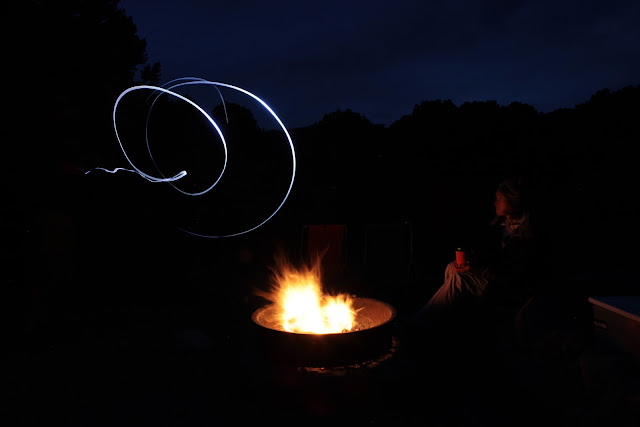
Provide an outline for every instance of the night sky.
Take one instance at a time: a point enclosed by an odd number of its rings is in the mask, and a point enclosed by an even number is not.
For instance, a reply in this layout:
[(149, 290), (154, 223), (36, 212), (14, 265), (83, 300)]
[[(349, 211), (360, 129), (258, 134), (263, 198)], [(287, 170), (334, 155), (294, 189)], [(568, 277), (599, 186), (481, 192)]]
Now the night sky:
[[(640, 296), (640, 212), (636, 198), (640, 181), (633, 149), (640, 138), (640, 0), (328, 0), (324, 1), (190, 0), (10, 0), (3, 9), (3, 97), (5, 104), (0, 161), (0, 334), (5, 347), (2, 380), (8, 400), (5, 425), (89, 426), (189, 425), (447, 425), (540, 426), (552, 419), (563, 425), (637, 425), (640, 373), (610, 340), (620, 322), (596, 322), (588, 296)], [(281, 362), (281, 354), (324, 348), (328, 341), (281, 340), (251, 319), (272, 282), (276, 258), (300, 265), (324, 253), (322, 282), (325, 291), (381, 300), (398, 310), (386, 327), (335, 341), (335, 352), (374, 345), (383, 354), (354, 365), (313, 368)], [(496, 213), (493, 205), (499, 178), (518, 174), (531, 185), (523, 191), (543, 261), (534, 260), (536, 297), (507, 306), (512, 289), (496, 287), (476, 305), (463, 296), (461, 309), (431, 330), (414, 329), (413, 316), (438, 290), (458, 247), (468, 248), (475, 275), (475, 249)], [(220, 135), (190, 106), (145, 89), (117, 98), (139, 83), (159, 85), (189, 77), (236, 86), (265, 100), (290, 132), (282, 132), (254, 101), (223, 92), (232, 119), (224, 120), (219, 96), (212, 86), (181, 88), (221, 125)], [(176, 175), (183, 170), (189, 174), (172, 184), (151, 179)]]
[(119, 5), (133, 19), (140, 37), (146, 39), (150, 63), (160, 62), (162, 69), (161, 84), (178, 77), (197, 77), (239, 86), (256, 94), (269, 103), (288, 128), (308, 126), (334, 111), (350, 109), (364, 116), (373, 123), (388, 125), (410, 113), (415, 105), (425, 100), (450, 99), (458, 106), (465, 102), (494, 100), (503, 106), (515, 101), (531, 105), (544, 113), (586, 102), (599, 89), (613, 90), (640, 83), (640, 3), (633, 1), (450, 1), (373, 0), (308, 2), (292, 1), (265, 2), (246, 0), (233, 2), (149, 0), (122, 0)]

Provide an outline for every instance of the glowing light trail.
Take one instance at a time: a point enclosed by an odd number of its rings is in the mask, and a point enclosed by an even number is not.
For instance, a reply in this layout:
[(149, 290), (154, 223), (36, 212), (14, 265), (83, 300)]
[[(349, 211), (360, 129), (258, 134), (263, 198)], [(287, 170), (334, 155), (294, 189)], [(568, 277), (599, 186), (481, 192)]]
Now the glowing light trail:
[[(205, 194), (218, 184), (226, 169), (228, 159), (227, 144), (223, 134), (216, 122), (198, 104), (173, 90), (178, 87), (189, 85), (211, 85), (218, 91), (222, 101), (226, 117), (228, 122), (226, 107), (220, 91), (217, 87), (225, 87), (242, 93), (254, 99), (274, 118), (286, 136), (292, 155), (292, 176), (286, 194), (276, 209), (265, 219), (253, 227), (236, 233), (221, 235), (206, 235), (179, 228), (180, 230), (192, 235), (209, 238), (216, 238), (238, 236), (255, 230), (266, 223), (279, 211), (286, 201), (291, 191), (295, 179), (296, 167), (296, 156), (292, 138), (281, 120), (269, 106), (261, 99), (252, 93), (241, 88), (220, 82), (215, 82), (193, 77), (186, 77), (173, 80), (167, 83), (163, 87), (148, 85), (139, 85), (128, 88), (119, 95), (114, 105), (112, 117), (116, 138), (125, 157), (134, 170), (116, 167), (113, 171), (103, 168), (92, 168), (112, 173), (122, 170), (136, 173), (151, 182), (167, 182), (176, 190), (186, 195), (197, 196)], [(224, 150), (224, 163), (220, 174), (212, 185), (202, 191), (190, 193), (182, 190), (172, 183), (187, 175), (186, 171), (182, 171), (172, 177), (165, 177), (154, 160), (149, 147), (148, 132), (149, 118), (156, 101), (163, 93), (173, 96), (188, 103), (204, 116), (216, 131), (222, 143)], [(151, 90), (156, 95), (148, 112), (145, 130), (145, 136), (147, 149), (152, 160), (162, 178), (152, 176), (137, 168), (127, 155), (119, 135), (117, 127), (116, 114), (119, 103), (127, 94), (140, 90)]]
[[(118, 167), (112, 170), (100, 167), (96, 167), (91, 170), (86, 171), (85, 174), (89, 173), (93, 170), (101, 170), (113, 174), (121, 170), (136, 173), (139, 171), (123, 168)], [(157, 178), (151, 182), (168, 182), (177, 180), (187, 175), (187, 171), (182, 171), (172, 177), (163, 179)]]
[[(179, 189), (172, 184), (173, 187), (184, 194), (193, 196), (204, 194), (215, 187), (224, 173), (227, 163), (227, 147), (224, 135), (217, 124), (210, 115), (203, 110), (198, 104), (180, 94), (161, 87), (146, 85), (139, 85), (127, 89), (120, 94), (115, 103), (112, 116), (114, 129), (116, 136), (118, 142), (126, 159), (139, 174), (148, 180), (154, 182), (172, 182), (165, 179), (167, 178), (157, 178), (149, 175), (143, 172), (134, 165), (127, 155), (122, 143), (117, 129), (116, 114), (118, 105), (124, 96), (133, 91), (146, 89), (150, 90), (159, 91), (172, 95), (188, 103), (198, 110), (211, 124), (216, 130), (220, 138), (224, 148), (224, 164), (219, 176), (211, 186), (200, 192), (189, 193)], [(147, 147), (148, 148), (148, 140)]]
[[(178, 95), (171, 90), (177, 87), (182, 86), (191, 82), (195, 82), (195, 84), (203, 84), (208, 81), (199, 78), (191, 77), (185, 77), (183, 78), (175, 79), (165, 84), (164, 86), (166, 90), (154, 91), (157, 95), (152, 102), (147, 117), (145, 129), (145, 138), (148, 152), (153, 163), (156, 168), (162, 174), (154, 159), (149, 146), (148, 131), (149, 121), (151, 116), (151, 112), (156, 101), (164, 92), (176, 95)], [(218, 182), (222, 176), (226, 168), (227, 160), (227, 149), (226, 142), (220, 129), (212, 118), (198, 106), (190, 100), (179, 95), (179, 99), (187, 100), (190, 104), (195, 106), (214, 126), (222, 141), (225, 153), (225, 160), (222, 171), (215, 182), (209, 187), (203, 191), (198, 193), (189, 193), (184, 191), (172, 184), (169, 184), (175, 189), (180, 192), (187, 195), (200, 195), (204, 194), (213, 188)], [(228, 124), (228, 118), (224, 101), (222, 94), (218, 88), (214, 86), (218, 93), (221, 99), (225, 114), (225, 119)], [(185, 83), (176, 84), (172, 85), (172, 83), (185, 80)], [(114, 128), (115, 126), (115, 116), (114, 118)]]

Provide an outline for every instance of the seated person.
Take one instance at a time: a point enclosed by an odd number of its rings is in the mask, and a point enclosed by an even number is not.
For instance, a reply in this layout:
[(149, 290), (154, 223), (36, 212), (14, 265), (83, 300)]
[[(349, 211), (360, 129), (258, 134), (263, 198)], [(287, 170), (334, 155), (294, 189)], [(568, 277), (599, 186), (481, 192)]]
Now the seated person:
[(457, 265), (454, 260), (448, 264), (444, 273), (444, 282), (429, 300), (416, 314), (413, 319), (413, 326), (431, 328), (451, 324), (457, 321), (464, 321), (464, 316), (470, 308), (477, 307), (480, 302), (499, 308), (519, 307), (531, 296), (542, 273), (540, 244), (533, 225), (526, 186), (523, 177), (508, 177), (497, 185), (495, 200), (495, 217), (484, 234), (467, 250), (467, 262), (463, 265)]

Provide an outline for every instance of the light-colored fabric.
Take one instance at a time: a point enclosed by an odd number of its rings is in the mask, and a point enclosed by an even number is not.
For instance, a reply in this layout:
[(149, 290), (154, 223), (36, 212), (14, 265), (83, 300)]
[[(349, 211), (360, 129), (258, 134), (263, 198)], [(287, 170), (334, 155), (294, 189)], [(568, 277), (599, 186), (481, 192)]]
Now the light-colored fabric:
[(454, 262), (450, 262), (445, 269), (444, 280), (442, 285), (422, 308), (417, 313), (414, 320), (417, 325), (427, 327), (439, 323), (446, 314), (467, 296), (478, 297), (482, 295), (487, 286), (488, 280), (483, 277), (474, 275), (468, 272), (458, 272), (454, 266)]

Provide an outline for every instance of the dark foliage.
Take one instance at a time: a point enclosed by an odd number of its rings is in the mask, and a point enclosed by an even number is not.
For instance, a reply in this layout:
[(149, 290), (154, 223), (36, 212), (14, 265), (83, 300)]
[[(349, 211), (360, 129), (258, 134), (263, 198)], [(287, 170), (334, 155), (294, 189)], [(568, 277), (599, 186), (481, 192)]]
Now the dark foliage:
[[(150, 183), (134, 173), (83, 173), (93, 167), (129, 167), (115, 139), (111, 118), (114, 101), (123, 90), (137, 83), (159, 83), (161, 65), (148, 63), (145, 41), (137, 35), (135, 25), (115, 1), (17, 1), (7, 10), (20, 32), (4, 27), (11, 62), (5, 69), (13, 109), (3, 135), (2, 170), (3, 284), (10, 294), (4, 301), (19, 301), (6, 310), (14, 325), (32, 321), (33, 330), (46, 329), (47, 314), (28, 318), (27, 312), (43, 313), (31, 291), (49, 293), (42, 300), (59, 304), (60, 321), (70, 328), (73, 315), (81, 318), (98, 309), (141, 305), (152, 295), (151, 305), (177, 305), (189, 313), (187, 323), (216, 316), (205, 305), (218, 297), (240, 304), (251, 286), (262, 282), (279, 244), (296, 254), (303, 224), (346, 223), (352, 232), (364, 224), (394, 222), (413, 223), (415, 260), (436, 277), (464, 235), (491, 220), (495, 184), (505, 175), (524, 174), (533, 182), (536, 209), (554, 238), (556, 258), (575, 271), (619, 266), (619, 248), (636, 255), (639, 232), (635, 195), (638, 184), (632, 145), (639, 140), (640, 86), (630, 86), (614, 92), (604, 89), (576, 107), (542, 114), (529, 105), (518, 102), (502, 106), (493, 101), (464, 103), (458, 106), (448, 100), (426, 100), (386, 128), (351, 110), (331, 112), (310, 126), (290, 130), (297, 155), (297, 172), (291, 195), (278, 214), (257, 231), (232, 239), (200, 239), (177, 230), (180, 226), (203, 232), (231, 232), (257, 225), (278, 207), (289, 185), (292, 164), (287, 140), (278, 132), (261, 130), (249, 109), (228, 102), (228, 119), (219, 105), (212, 112), (228, 139), (229, 166), (219, 185), (204, 202), (175, 191), (169, 184)], [(150, 147), (155, 156), (137, 159), (149, 173), (174, 174), (184, 168), (191, 172), (177, 187), (187, 191), (201, 191), (216, 181), (222, 167), (220, 143), (204, 119), (187, 105), (161, 97), (150, 117)], [(144, 131), (122, 122), (122, 134), (144, 139)], [(133, 106), (122, 105), (121, 115), (133, 114)], [(197, 300), (199, 309), (188, 306)], [(145, 118), (148, 110), (136, 113)]]

